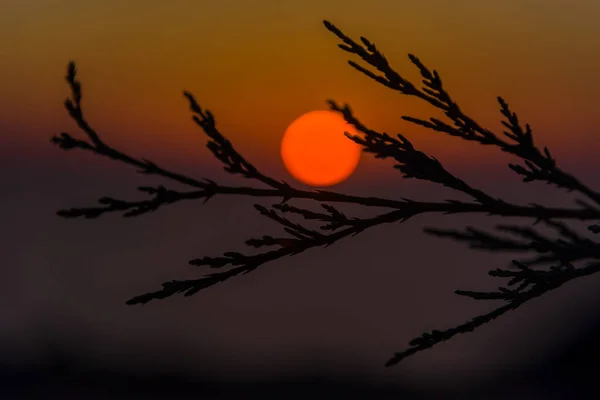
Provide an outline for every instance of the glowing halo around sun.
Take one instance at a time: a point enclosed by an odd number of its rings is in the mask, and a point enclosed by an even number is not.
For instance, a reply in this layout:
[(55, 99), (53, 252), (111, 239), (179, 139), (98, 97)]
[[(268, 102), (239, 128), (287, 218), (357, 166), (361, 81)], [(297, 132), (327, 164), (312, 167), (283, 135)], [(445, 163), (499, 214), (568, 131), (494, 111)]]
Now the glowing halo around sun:
[(340, 114), (330, 111), (318, 110), (320, 111), (312, 111), (302, 115), (291, 123), (284, 133), (281, 145), (281, 154), (285, 167), (294, 178), (313, 187), (324, 187), (334, 185), (347, 179), (355, 170), (360, 160), (361, 146), (357, 144), (345, 136), (344, 131), (356, 136), (356, 131), (352, 125), (348, 124)]

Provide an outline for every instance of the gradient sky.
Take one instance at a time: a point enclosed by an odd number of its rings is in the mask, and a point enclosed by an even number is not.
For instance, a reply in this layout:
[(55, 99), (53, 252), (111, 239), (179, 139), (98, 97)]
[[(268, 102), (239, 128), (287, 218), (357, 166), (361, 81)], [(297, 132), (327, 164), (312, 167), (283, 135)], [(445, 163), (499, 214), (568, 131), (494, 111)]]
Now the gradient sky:
[[(418, 101), (398, 95), (360, 75), (346, 64), (347, 55), (336, 47), (337, 40), (322, 27), (321, 19), (330, 19), (352, 36), (364, 35), (376, 42), (400, 72), (414, 79), (418, 75), (405, 56), (410, 51), (441, 73), (449, 90), (470, 113), (492, 127), (498, 126), (496, 95), (504, 96), (535, 129), (540, 141), (561, 154), (588, 148), (599, 116), (596, 106), (600, 84), (593, 76), (600, 66), (598, 48), (600, 5), (594, 0), (460, 1), (288, 1), (274, 0), (250, 1), (228, 0), (215, 2), (142, 0), (103, 2), (3, 0), (0, 34), (3, 123), (23, 130), (12, 146), (37, 145), (55, 129), (67, 130), (70, 126), (60, 104), (68, 91), (62, 79), (67, 61), (76, 60), (79, 66), (89, 117), (111, 142), (124, 145), (134, 140), (138, 151), (167, 147), (175, 158), (194, 153), (198, 132), (191, 123), (181, 90), (193, 91), (201, 105), (214, 111), (220, 126), (235, 143), (278, 164), (278, 146), (284, 129), (294, 118), (307, 111), (324, 108), (328, 98), (351, 103), (358, 115), (378, 129), (411, 133), (419, 130), (399, 120), (399, 115), (424, 115), (430, 108)], [(457, 152), (480, 152), (476, 146), (464, 146), (458, 141), (441, 142), (428, 133), (417, 142), (452, 162)]]
[[(600, 68), (600, 2), (593, 0), (454, 1), (438, 0), (253, 1), (143, 0), (64, 1), (55, 0), (0, 0), (0, 151), (3, 179), (12, 190), (2, 200), (3, 217), (13, 229), (1, 235), (4, 243), (10, 243), (8, 262), (20, 267), (3, 273), (6, 282), (13, 281), (19, 312), (0, 308), (10, 322), (0, 332), (6, 338), (34, 337), (53, 320), (61, 341), (89, 337), (119, 355), (119, 348), (139, 344), (151, 348), (179, 341), (198, 349), (217, 348), (245, 354), (237, 367), (253, 369), (252, 357), (290, 363), (291, 349), (323, 347), (342, 353), (356, 350), (356, 365), (378, 372), (382, 361), (420, 331), (450, 325), (486, 308), (446, 298), (460, 282), (480, 282), (469, 275), (469, 264), (441, 273), (445, 278), (427, 289), (445, 293), (424, 302), (423, 311), (409, 311), (397, 306), (411, 296), (419, 298), (419, 281), (427, 272), (396, 276), (408, 289), (370, 278), (364, 295), (357, 288), (373, 259), (359, 251), (365, 246), (375, 246), (390, 273), (390, 259), (408, 265), (430, 265), (452, 256), (457, 264), (491, 259), (452, 243), (442, 243), (437, 254), (422, 254), (435, 240), (421, 237), (420, 222), (382, 229), (339, 246), (339, 251), (279, 262), (277, 268), (290, 267), (291, 275), (277, 276), (273, 267), (189, 299), (162, 302), (135, 309), (121, 305), (124, 299), (190, 273), (187, 259), (243, 248), (243, 239), (274, 227), (252, 214), (251, 199), (224, 199), (200, 209), (187, 204), (131, 222), (113, 216), (95, 221), (63, 221), (53, 215), (57, 208), (90, 205), (101, 195), (131, 196), (142, 179), (125, 166), (88, 155), (64, 153), (49, 144), (50, 136), (62, 131), (80, 135), (61, 105), (69, 90), (63, 78), (68, 61), (76, 60), (88, 119), (110, 145), (166, 165), (203, 176), (227, 179), (205, 149), (203, 133), (193, 125), (182, 90), (192, 91), (200, 105), (213, 111), (219, 128), (245, 156), (272, 175), (292, 181), (279, 160), (279, 146), (285, 127), (304, 112), (326, 108), (325, 99), (349, 103), (359, 118), (375, 130), (404, 133), (419, 148), (440, 159), (451, 171), (462, 172), (461, 178), (515, 199), (527, 199), (518, 180), (504, 165), (514, 161), (498, 151), (427, 132), (400, 120), (401, 115), (428, 117), (431, 110), (424, 103), (395, 93), (361, 75), (345, 63), (349, 55), (336, 47), (338, 40), (321, 25), (327, 18), (352, 37), (366, 36), (380, 48), (398, 72), (416, 81), (419, 75), (406, 56), (411, 52), (440, 73), (447, 89), (470, 115), (493, 130), (500, 127), (496, 96), (502, 95), (523, 120), (531, 124), (538, 143), (548, 146), (566, 170), (597, 179), (600, 82), (596, 75)], [(401, 371), (417, 378), (430, 375), (432, 365), (470, 358), (466, 375), (481, 367), (476, 354), (487, 350), (500, 359), (508, 357), (502, 349), (520, 342), (512, 326), (525, 330), (551, 326), (550, 318), (533, 322), (523, 315), (496, 328), (510, 339), (492, 351), (484, 345), (495, 334), (475, 335), (450, 350), (426, 355)], [(365, 155), (354, 176), (335, 190), (407, 197), (447, 196), (447, 191), (430, 191), (423, 183), (403, 181), (390, 166)], [(314, 273), (295, 265), (332, 266), (321, 284), (313, 281)], [(340, 284), (341, 265), (353, 259), (355, 271)], [(282, 327), (272, 320), (292, 311), (298, 318)], [(555, 191), (542, 187), (532, 195), (553, 202)], [(392, 250), (398, 241), (411, 244), (399, 261)], [(387, 325), (395, 311), (411, 322)], [(593, 302), (591, 297), (571, 291), (571, 301)], [(544, 304), (567, 316), (556, 299)], [(19, 349), (40, 358), (25, 342)], [(199, 336), (186, 331), (185, 324), (202, 331)], [(503, 266), (507, 259), (495, 257), (494, 265)], [(189, 320), (192, 315), (211, 325)]]

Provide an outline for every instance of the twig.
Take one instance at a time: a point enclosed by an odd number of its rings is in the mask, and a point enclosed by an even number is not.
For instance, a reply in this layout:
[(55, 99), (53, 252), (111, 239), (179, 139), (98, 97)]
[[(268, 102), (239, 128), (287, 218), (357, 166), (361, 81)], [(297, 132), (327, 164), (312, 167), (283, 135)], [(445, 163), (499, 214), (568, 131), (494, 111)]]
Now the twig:
[(379, 83), (402, 94), (419, 98), (445, 113), (453, 126), (435, 118), (425, 120), (403, 115), (404, 120), (420, 125), (431, 130), (441, 132), (470, 141), (475, 141), (481, 144), (497, 146), (503, 151), (523, 159), (527, 167), (509, 164), (509, 167), (517, 173), (524, 176), (524, 181), (541, 180), (572, 191), (579, 191), (600, 205), (600, 194), (587, 186), (574, 177), (559, 169), (546, 146), (542, 152), (534, 145), (531, 126), (522, 127), (516, 114), (511, 111), (506, 101), (502, 97), (497, 97), (502, 115), (507, 119), (501, 123), (509, 130), (502, 133), (515, 143), (505, 141), (488, 129), (484, 128), (464, 113), (443, 87), (441, 78), (436, 70), (430, 70), (415, 56), (409, 53), (409, 59), (419, 70), (423, 78), (422, 82), (424, 86), (420, 89), (396, 72), (372, 42), (364, 37), (360, 37), (362, 44), (355, 42), (329, 21), (324, 21), (325, 27), (344, 42), (338, 45), (342, 50), (356, 55), (384, 76), (378, 75), (353, 61), (347, 61), (355, 69)]

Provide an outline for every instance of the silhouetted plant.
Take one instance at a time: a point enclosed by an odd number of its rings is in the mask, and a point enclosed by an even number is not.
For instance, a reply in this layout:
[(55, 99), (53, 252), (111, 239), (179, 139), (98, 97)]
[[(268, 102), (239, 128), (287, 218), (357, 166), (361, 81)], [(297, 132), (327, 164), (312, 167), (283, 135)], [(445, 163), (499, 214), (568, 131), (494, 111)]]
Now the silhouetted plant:
[[(433, 212), (446, 214), (481, 213), (488, 215), (532, 218), (556, 231), (557, 237), (547, 237), (530, 227), (502, 225), (496, 229), (512, 235), (503, 237), (469, 227), (462, 231), (425, 228), (427, 233), (468, 243), (471, 248), (500, 252), (517, 251), (538, 253), (537, 257), (526, 260), (514, 260), (511, 268), (490, 270), (490, 276), (509, 279), (508, 283), (491, 292), (456, 290), (457, 294), (479, 300), (502, 300), (502, 306), (453, 328), (425, 333), (409, 342), (408, 348), (392, 356), (385, 365), (390, 366), (415, 353), (427, 349), (460, 333), (468, 332), (573, 279), (600, 271), (600, 244), (581, 236), (556, 219), (600, 220), (600, 194), (559, 168), (547, 147), (541, 151), (534, 143), (531, 126), (523, 126), (504, 100), (498, 97), (505, 130), (502, 137), (483, 127), (465, 114), (445, 90), (438, 72), (428, 69), (414, 54), (408, 57), (419, 70), (423, 80), (420, 88), (395, 71), (373, 43), (363, 37), (357, 43), (328, 21), (324, 21), (325, 27), (342, 41), (340, 48), (361, 58), (369, 67), (349, 61), (351, 66), (370, 78), (399, 93), (420, 98), (444, 113), (449, 122), (434, 118), (426, 120), (406, 116), (402, 119), (429, 129), (486, 145), (492, 145), (523, 160), (524, 165), (509, 164), (510, 169), (523, 177), (523, 182), (540, 181), (586, 195), (593, 204), (576, 199), (576, 208), (553, 208), (536, 204), (518, 205), (493, 197), (463, 181), (444, 168), (438, 160), (418, 150), (402, 134), (395, 137), (366, 128), (353, 114), (349, 106), (328, 101), (330, 109), (338, 112), (361, 133), (347, 136), (377, 158), (392, 158), (398, 163), (394, 166), (406, 177), (434, 182), (469, 195), (473, 201), (446, 200), (439, 203), (356, 196), (321, 190), (302, 190), (263, 174), (255, 166), (240, 155), (216, 127), (213, 115), (200, 107), (191, 93), (185, 92), (195, 122), (209, 138), (207, 147), (223, 164), (226, 171), (261, 183), (265, 187), (227, 186), (208, 179), (195, 179), (166, 169), (149, 160), (135, 158), (108, 146), (88, 123), (83, 114), (81, 84), (76, 78), (75, 63), (69, 63), (66, 79), (71, 89), (71, 97), (65, 101), (66, 110), (87, 136), (87, 140), (77, 139), (65, 132), (51, 141), (64, 150), (82, 149), (138, 167), (140, 173), (161, 176), (189, 186), (191, 191), (177, 191), (162, 186), (137, 188), (149, 196), (145, 200), (131, 201), (102, 197), (98, 206), (60, 210), (57, 215), (66, 218), (96, 218), (106, 213), (119, 212), (126, 217), (138, 216), (182, 200), (207, 200), (218, 195), (240, 195), (281, 198), (281, 202), (270, 207), (255, 205), (259, 213), (281, 225), (288, 236), (251, 238), (245, 244), (258, 248), (266, 247), (272, 249), (250, 256), (239, 252), (226, 252), (221, 256), (192, 259), (190, 264), (219, 270), (194, 280), (175, 280), (162, 283), (162, 289), (130, 298), (126, 304), (142, 304), (181, 293), (187, 296), (241, 274), (252, 272), (265, 263), (315, 247), (325, 246), (383, 223), (402, 222), (416, 215)], [(392, 211), (370, 218), (348, 217), (330, 204), (338, 202), (388, 208)], [(304, 209), (287, 204), (291, 199), (310, 199), (320, 203), (322, 211)], [(321, 222), (323, 226), (313, 229), (286, 218), (284, 214)], [(594, 233), (600, 232), (600, 225), (591, 225), (587, 228)]]

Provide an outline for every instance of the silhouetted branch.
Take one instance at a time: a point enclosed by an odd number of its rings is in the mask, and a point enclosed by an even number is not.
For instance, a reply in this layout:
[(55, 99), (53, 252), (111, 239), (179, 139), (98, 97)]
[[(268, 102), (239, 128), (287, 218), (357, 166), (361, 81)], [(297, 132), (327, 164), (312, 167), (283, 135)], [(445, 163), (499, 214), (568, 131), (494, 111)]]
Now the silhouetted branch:
[(586, 258), (600, 258), (600, 244), (590, 239), (581, 237), (564, 224), (548, 220), (543, 220), (546, 224), (558, 231), (563, 238), (549, 238), (529, 227), (524, 227), (504, 225), (498, 225), (496, 229), (522, 237), (522, 241), (496, 236), (489, 234), (471, 227), (467, 228), (465, 233), (454, 230), (446, 230), (434, 228), (426, 228), (424, 232), (441, 237), (446, 237), (469, 243), (470, 248), (486, 250), (497, 252), (523, 251), (527, 252), (532, 251), (543, 254), (531, 260), (520, 260), (521, 263), (532, 266), (540, 264), (556, 262), (569, 263)]
[(364, 134), (364, 138), (346, 133), (347, 137), (363, 147), (365, 152), (374, 154), (376, 158), (385, 158), (392, 157), (399, 163), (393, 167), (403, 172), (405, 178), (415, 178), (430, 181), (466, 193), (479, 202), (485, 204), (490, 204), (502, 202), (502, 200), (496, 199), (478, 189), (473, 188), (446, 170), (438, 160), (414, 148), (408, 139), (400, 134), (396, 134), (400, 140), (394, 138), (385, 133), (380, 133), (366, 127), (355, 117), (347, 104), (342, 107), (338, 106), (333, 100), (329, 100), (330, 109), (341, 113), (347, 122)]
[[(600, 220), (600, 194), (558, 168), (547, 147), (542, 151), (535, 146), (531, 126), (523, 126), (504, 100), (498, 96), (504, 127), (504, 138), (483, 127), (466, 115), (446, 91), (437, 71), (428, 69), (415, 55), (409, 55), (410, 61), (420, 70), (423, 86), (419, 88), (392, 69), (387, 60), (372, 42), (361, 36), (359, 45), (328, 21), (324, 21), (326, 27), (343, 42), (339, 47), (365, 61), (374, 71), (349, 60), (352, 67), (385, 86), (403, 94), (419, 98), (445, 113), (448, 123), (432, 117), (427, 120), (406, 116), (402, 119), (429, 129), (485, 145), (492, 145), (523, 160), (525, 166), (509, 164), (510, 169), (523, 176), (525, 182), (542, 181), (586, 195), (597, 204), (591, 205), (577, 198), (577, 208), (548, 207), (536, 204), (522, 205), (509, 203), (473, 187), (450, 172), (435, 158), (415, 148), (407, 138), (400, 134), (395, 137), (369, 129), (354, 116), (349, 106), (329, 101), (329, 108), (342, 114), (346, 121), (354, 126), (360, 134), (346, 136), (379, 159), (393, 158), (403, 177), (429, 181), (468, 195), (473, 201), (448, 200), (435, 202), (357, 196), (322, 190), (301, 190), (265, 174), (242, 156), (216, 127), (215, 119), (211, 112), (200, 107), (191, 93), (184, 91), (194, 121), (208, 137), (206, 146), (228, 172), (257, 182), (267, 187), (226, 186), (209, 179), (197, 179), (165, 169), (146, 159), (132, 157), (106, 144), (86, 120), (83, 112), (81, 84), (76, 78), (75, 63), (69, 63), (66, 78), (72, 94), (64, 103), (68, 113), (86, 135), (88, 140), (77, 139), (64, 132), (51, 141), (64, 150), (81, 149), (136, 167), (140, 173), (159, 176), (190, 187), (191, 191), (178, 191), (161, 186), (142, 186), (137, 189), (149, 197), (143, 200), (129, 201), (105, 197), (100, 198), (96, 207), (71, 208), (58, 211), (58, 215), (65, 218), (95, 218), (105, 214), (119, 212), (126, 217), (142, 215), (183, 200), (208, 200), (217, 195), (233, 195), (278, 198), (282, 201), (269, 207), (254, 205), (260, 214), (282, 227), (285, 234), (276, 237), (264, 235), (246, 240), (246, 245), (256, 249), (269, 249), (255, 255), (230, 250), (217, 257), (202, 257), (191, 260), (191, 265), (219, 270), (196, 279), (168, 281), (162, 284), (162, 289), (131, 298), (126, 304), (140, 304), (182, 293), (188, 296), (236, 276), (254, 271), (266, 263), (316, 247), (326, 247), (338, 241), (384, 223), (398, 223), (425, 213), (459, 214), (476, 213), (497, 216), (532, 218), (549, 226), (559, 237), (552, 238), (532, 228), (512, 225), (500, 225), (495, 228), (514, 237), (504, 237), (469, 227), (464, 231), (427, 228), (426, 233), (467, 243), (472, 248), (496, 252), (532, 252), (538, 255), (530, 260), (512, 260), (513, 269), (496, 269), (488, 272), (491, 277), (509, 280), (507, 284), (492, 292), (457, 290), (456, 294), (478, 300), (500, 300), (507, 304), (451, 329), (423, 334), (409, 343), (409, 348), (396, 354), (386, 365), (393, 365), (411, 354), (427, 349), (460, 333), (466, 333), (573, 279), (600, 271), (600, 244), (573, 231), (557, 219)], [(349, 217), (330, 203), (348, 203), (371, 207), (384, 207), (392, 210), (370, 218)], [(294, 199), (310, 199), (319, 203), (322, 209), (314, 210), (293, 206), (287, 202)], [(321, 223), (316, 229), (295, 221), (290, 218)], [(592, 224), (586, 228), (594, 234), (600, 233), (600, 225)], [(589, 262), (584, 267), (576, 266), (575, 262)]]
[(527, 167), (509, 164), (510, 168), (524, 177), (523, 181), (542, 180), (572, 191), (580, 191), (600, 205), (600, 193), (594, 191), (571, 175), (558, 168), (548, 149), (544, 148), (543, 153), (534, 145), (531, 127), (527, 124), (524, 129), (520, 124), (517, 115), (512, 112), (504, 99), (498, 96), (501, 114), (507, 118), (502, 123), (509, 131), (502, 132), (514, 143), (506, 142), (489, 130), (484, 128), (463, 112), (459, 106), (444, 89), (441, 78), (436, 70), (430, 70), (415, 56), (409, 53), (409, 59), (419, 70), (422, 77), (424, 86), (420, 89), (392, 69), (387, 60), (367, 38), (360, 37), (362, 44), (357, 43), (328, 21), (324, 21), (325, 27), (344, 42), (337, 47), (356, 55), (383, 75), (378, 75), (352, 61), (347, 61), (351, 66), (381, 84), (402, 94), (420, 98), (443, 112), (454, 126), (435, 118), (425, 120), (403, 115), (404, 120), (420, 125), (431, 130), (441, 132), (486, 145), (495, 145), (505, 152), (515, 155), (524, 160)]
[[(69, 114), (91, 141), (77, 139), (64, 132), (50, 140), (64, 150), (79, 149), (89, 151), (139, 168), (138, 172), (145, 174), (153, 174), (202, 190), (194, 192), (184, 193), (170, 191), (169, 200), (192, 199), (201, 199), (205, 201), (218, 194), (230, 194), (261, 197), (281, 197), (284, 202), (292, 198), (304, 198), (320, 201), (353, 203), (368, 206), (398, 208), (403, 202), (381, 198), (353, 196), (327, 191), (307, 191), (293, 188), (286, 183), (277, 181), (262, 174), (236, 151), (228, 140), (219, 133), (215, 126), (213, 117), (209, 110), (203, 111), (189, 92), (184, 92), (184, 96), (188, 99), (194, 120), (210, 139), (206, 144), (209, 149), (225, 166), (226, 171), (259, 181), (271, 187), (270, 189), (225, 186), (208, 179), (198, 180), (160, 167), (154, 162), (144, 159), (137, 159), (106, 145), (85, 118), (81, 103), (82, 97), (81, 84), (76, 78), (76, 69), (74, 61), (68, 64), (66, 79), (71, 89), (71, 98), (65, 99), (65, 106)], [(77, 208), (59, 211), (59, 215), (70, 218), (95, 214), (100, 215), (105, 212), (140, 207), (143, 201), (131, 202), (114, 199), (110, 199), (112, 206), (97, 208)], [(168, 197), (151, 199), (154, 209), (171, 202), (161, 201)], [(106, 205), (106, 198), (102, 198), (99, 202)], [(155, 196), (157, 192), (147, 192)]]
[(410, 341), (407, 349), (397, 353), (385, 363), (386, 367), (393, 366), (409, 356), (421, 351), (429, 349), (442, 342), (450, 339), (458, 334), (471, 332), (507, 312), (516, 309), (528, 301), (560, 286), (573, 279), (594, 274), (600, 272), (600, 263), (592, 263), (584, 267), (576, 269), (568, 266), (563, 268), (557, 267), (548, 272), (531, 272), (521, 266), (527, 276), (522, 278), (528, 285), (532, 285), (531, 289), (524, 291), (520, 288), (511, 291), (505, 288), (499, 288), (499, 292), (482, 292), (456, 291), (457, 294), (477, 299), (503, 300), (508, 303), (490, 312), (476, 317), (465, 323), (442, 331), (434, 330)]
[[(281, 216), (273, 209), (268, 209), (260, 205), (255, 205), (256, 209), (262, 214), (284, 226), (284, 230), (292, 237), (276, 238), (264, 236), (260, 239), (248, 239), (245, 244), (253, 247), (274, 246), (279, 246), (278, 249), (253, 255), (247, 255), (237, 252), (225, 252), (222, 257), (207, 257), (191, 260), (190, 264), (198, 266), (207, 266), (211, 268), (219, 269), (229, 265), (235, 267), (226, 271), (209, 274), (202, 278), (193, 280), (164, 282), (161, 290), (137, 296), (127, 301), (129, 305), (146, 303), (154, 299), (162, 299), (180, 293), (189, 296), (209, 287), (241, 274), (245, 274), (253, 271), (265, 263), (287, 256), (297, 254), (314, 247), (327, 247), (341, 239), (350, 236), (354, 236), (366, 229), (380, 224), (406, 220), (412, 216), (403, 211), (397, 210), (366, 219), (353, 219), (351, 226), (333, 233), (325, 234), (307, 228), (291, 221)], [(288, 208), (284, 208), (286, 212), (293, 212)]]

